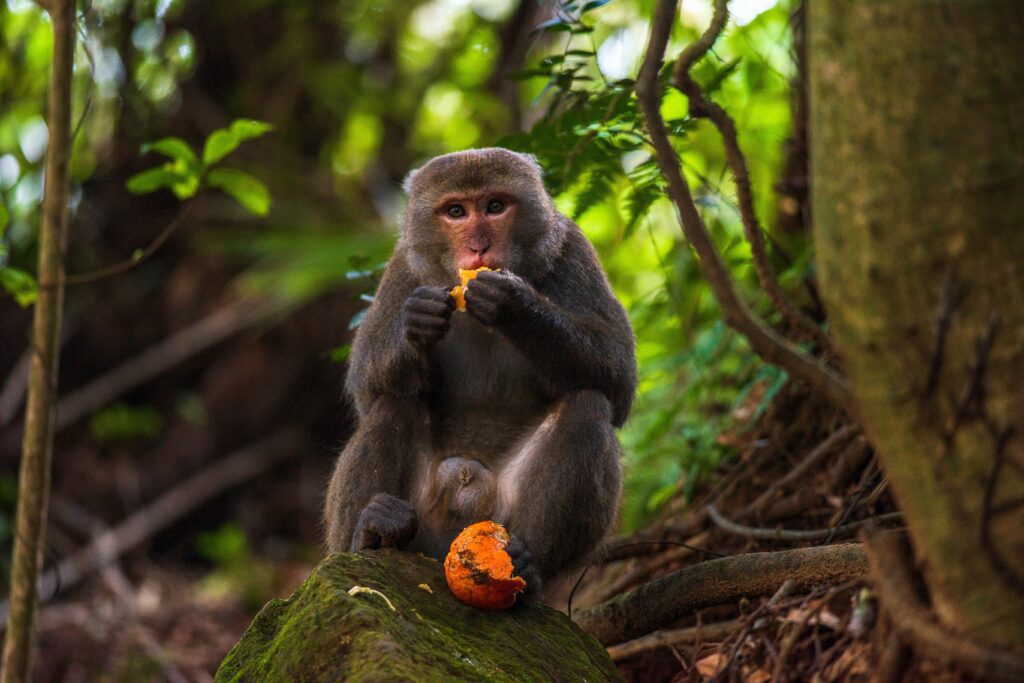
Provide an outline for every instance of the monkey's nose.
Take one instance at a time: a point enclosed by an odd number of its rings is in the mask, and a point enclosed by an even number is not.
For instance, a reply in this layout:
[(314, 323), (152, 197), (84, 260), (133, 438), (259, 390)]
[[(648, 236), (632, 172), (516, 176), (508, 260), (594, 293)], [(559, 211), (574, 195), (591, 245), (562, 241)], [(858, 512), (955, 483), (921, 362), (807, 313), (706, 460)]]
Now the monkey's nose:
[(490, 240), (486, 237), (472, 237), (468, 244), (469, 250), (474, 254), (481, 255), (487, 252), (490, 247)]

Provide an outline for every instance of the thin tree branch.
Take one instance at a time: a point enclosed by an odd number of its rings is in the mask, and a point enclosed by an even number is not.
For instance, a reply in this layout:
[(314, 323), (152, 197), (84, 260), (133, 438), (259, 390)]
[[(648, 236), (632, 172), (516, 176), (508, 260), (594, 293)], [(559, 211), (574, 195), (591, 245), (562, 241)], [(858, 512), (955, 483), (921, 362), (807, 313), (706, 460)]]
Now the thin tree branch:
[(53, 55), (48, 90), (48, 142), (45, 161), (42, 218), (39, 240), (38, 271), (40, 285), (33, 317), (29, 387), (19, 483), (9, 595), (11, 608), (6, 616), (7, 634), (3, 647), (3, 665), (0, 679), (5, 683), (20, 683), (31, 679), (36, 613), (38, 601), (37, 584), (45, 541), (46, 519), (50, 484), (64, 286), (64, 253), (67, 240), (71, 117), (72, 70), (75, 41), (75, 2), (71, 0), (55, 0), (43, 6), (49, 11), (53, 34)]
[[(293, 304), (285, 300), (271, 299), (242, 299), (214, 312), (128, 360), (92, 382), (60, 399), (57, 405), (55, 428), (58, 432), (106, 405), (116, 398), (245, 328), (268, 321), (287, 312)], [(0, 453), (8, 452), (10, 444), (6, 438), (0, 445)]]
[(641, 636), (666, 625), (694, 610), (730, 602), (746, 597), (772, 594), (787, 580), (792, 579), (797, 590), (808, 589), (816, 585), (838, 583), (859, 577), (866, 572), (867, 566), (860, 544), (841, 544), (775, 552), (743, 554), (714, 560), (681, 569), (656, 579), (613, 599), (575, 614), (574, 621), (604, 644), (613, 645)]
[(612, 660), (617, 662), (639, 654), (663, 647), (724, 639), (740, 627), (742, 623), (739, 619), (722, 622), (677, 629), (656, 631), (640, 638), (606, 648)]
[[(76, 553), (60, 562), (56, 568), (46, 572), (41, 581), (42, 593), (51, 599), (58, 588), (62, 590), (75, 585), (90, 573), (105, 566), (136, 545), (147, 539), (229, 488), (250, 480), (297, 451), (294, 445), (301, 442), (300, 434), (288, 429), (278, 432), (256, 444), (235, 452), (211, 465), (162, 495), (149, 505), (133, 513), (115, 526), (94, 537), (92, 541)], [(9, 605), (5, 600), (0, 606), (0, 617), (8, 612)]]
[[(822, 350), (831, 351), (831, 342), (823, 329), (794, 305), (779, 283), (777, 275), (768, 258), (765, 237), (754, 207), (750, 177), (745, 158), (739, 145), (735, 123), (724, 108), (707, 98), (688, 70), (690, 63), (704, 54), (708, 48), (691, 50), (691, 55), (677, 60), (673, 73), (673, 84), (688, 97), (692, 116), (710, 119), (722, 137), (727, 163), (732, 172), (737, 190), (738, 206), (744, 231), (751, 248), (755, 271), (768, 297), (787, 322), (800, 334), (815, 341)], [(720, 33), (727, 17), (726, 0), (716, 0), (711, 28), (695, 43), (688, 46), (687, 51), (698, 43), (702, 45), (709, 40), (713, 43)]]
[(787, 472), (783, 477), (772, 482), (762, 494), (745, 508), (741, 516), (751, 513), (761, 513), (778, 493), (791, 484), (801, 479), (837, 446), (841, 444), (854, 435), (859, 429), (857, 425), (847, 425), (835, 431), (818, 445), (798, 464)]
[(85, 273), (67, 275), (64, 282), (69, 285), (75, 285), (95, 282), (104, 279), (123, 273), (137, 266), (152, 256), (185, 221), (191, 210), (195, 200), (188, 201), (181, 206), (175, 216), (153, 240), (144, 248), (138, 251), (130, 258), (115, 264)]
[[(678, 156), (671, 144), (660, 110), (661, 89), (658, 78), (670, 31), (675, 20), (676, 0), (658, 0), (652, 20), (649, 44), (636, 84), (637, 98), (645, 117), (658, 164), (668, 183), (668, 193), (676, 207), (684, 235), (698, 254), (701, 268), (717, 300), (722, 307), (726, 322), (747, 338), (754, 351), (766, 361), (782, 368), (851, 414), (856, 414), (851, 393), (845, 379), (826, 364), (804, 352), (759, 320), (738, 297), (729, 273), (712, 241), (696, 207), (690, 190), (680, 170)], [(710, 28), (695, 45), (699, 47), (682, 53), (679, 62), (693, 61), (713, 43), (715, 34)]]
[[(0, 428), (6, 426), (18, 413), (24, 400), (28, 385), (30, 364), (31, 362), (32, 348), (30, 344), (11, 370), (0, 391)], [(61, 333), (60, 345), (61, 350), (73, 335), (77, 326), (77, 320), (65, 312)]]
[(729, 533), (757, 540), (775, 540), (804, 542), (822, 540), (853, 531), (867, 524), (902, 520), (902, 514), (897, 512), (883, 514), (878, 516), (833, 527), (811, 530), (798, 530), (752, 527), (738, 524), (725, 517), (714, 504), (709, 504), (708, 509), (709, 515), (717, 527)]

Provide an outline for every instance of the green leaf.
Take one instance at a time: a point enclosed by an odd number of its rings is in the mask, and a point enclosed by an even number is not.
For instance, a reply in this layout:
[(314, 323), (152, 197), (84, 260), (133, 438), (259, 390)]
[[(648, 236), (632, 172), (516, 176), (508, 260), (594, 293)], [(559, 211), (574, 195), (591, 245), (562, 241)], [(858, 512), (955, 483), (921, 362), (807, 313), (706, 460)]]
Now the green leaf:
[(585, 13), (592, 10), (599, 8), (607, 4), (611, 0), (591, 0), (584, 4), (581, 10), (581, 14)]
[(577, 196), (574, 208), (573, 217), (577, 220), (589, 209), (613, 196), (612, 182), (616, 175), (615, 170), (603, 167), (595, 167), (588, 175), (583, 188)]
[(38, 292), (38, 284), (32, 275), (24, 271), (10, 267), (0, 267), (0, 286), (10, 294), (21, 307), (28, 307), (35, 302)]
[(256, 215), (263, 216), (268, 213), (271, 201), (270, 194), (262, 182), (249, 174), (236, 169), (224, 168), (220, 168), (210, 171), (207, 177), (207, 185), (219, 188), (236, 199), (246, 210)]
[(217, 130), (210, 134), (204, 145), (203, 156), (203, 163), (208, 166), (217, 162), (233, 151), (244, 141), (257, 138), (272, 130), (271, 124), (259, 121), (247, 119), (237, 119), (227, 128)]
[(182, 161), (188, 168), (198, 170), (200, 165), (198, 158), (193, 150), (185, 141), (180, 138), (174, 137), (166, 137), (151, 143), (144, 144), (142, 147), (142, 153), (155, 152), (160, 153), (173, 159)]
[(337, 363), (343, 363), (347, 362), (351, 353), (352, 345), (348, 343), (330, 350), (330, 361)]
[(571, 29), (561, 17), (554, 17), (543, 22), (534, 28), (534, 32), (547, 30), (566, 31)]
[(183, 187), (189, 184), (191, 178), (186, 174), (174, 169), (169, 164), (160, 167), (152, 168), (132, 176), (126, 183), (127, 189), (134, 194), (145, 194), (164, 188), (175, 190), (179, 186)]

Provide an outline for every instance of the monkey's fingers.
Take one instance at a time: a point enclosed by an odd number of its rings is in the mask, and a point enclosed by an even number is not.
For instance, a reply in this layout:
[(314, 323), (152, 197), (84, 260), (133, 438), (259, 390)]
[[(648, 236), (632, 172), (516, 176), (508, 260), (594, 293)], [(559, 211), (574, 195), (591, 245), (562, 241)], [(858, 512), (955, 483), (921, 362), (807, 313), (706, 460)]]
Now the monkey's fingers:
[(513, 535), (505, 551), (511, 556), (513, 567), (513, 575), (523, 578), (526, 582), (526, 587), (516, 603), (534, 604), (539, 598), (542, 590), (542, 582), (539, 571), (532, 555), (520, 537)]
[(418, 525), (415, 510), (405, 501), (387, 494), (377, 494), (363, 510), (360, 514), (353, 537), (352, 550), (375, 549), (383, 547), (402, 547), (414, 538)]
[(500, 288), (485, 284), (476, 284), (475, 279), (470, 285), (466, 293), (467, 311), (482, 323), (489, 326), (494, 324), (499, 318), (508, 300), (508, 294)]
[(482, 284), (497, 284), (509, 282), (518, 279), (516, 275), (506, 270), (486, 270), (480, 272), (475, 279)]
[(409, 298), (404, 306), (407, 313), (414, 313), (430, 315), (445, 319), (449, 319), (454, 306), (448, 302), (452, 300), (448, 297), (444, 300), (440, 300)]
[(480, 322), (486, 326), (493, 326), (499, 318), (499, 310), (498, 305), (494, 302), (482, 299), (471, 300), (467, 298), (467, 312)]
[(408, 300), (433, 301), (443, 303), (449, 298), (449, 289), (442, 287), (419, 286), (415, 289), (410, 296)]
[(435, 343), (445, 336), (450, 326), (450, 319), (421, 314), (413, 314), (406, 317), (404, 332), (406, 339), (411, 343), (422, 346), (427, 346)]

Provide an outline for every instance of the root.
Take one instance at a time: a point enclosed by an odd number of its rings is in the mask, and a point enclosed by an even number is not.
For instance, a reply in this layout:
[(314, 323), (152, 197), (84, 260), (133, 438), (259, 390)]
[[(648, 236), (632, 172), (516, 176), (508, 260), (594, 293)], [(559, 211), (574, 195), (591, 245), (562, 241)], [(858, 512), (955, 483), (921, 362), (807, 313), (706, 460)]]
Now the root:
[(1024, 656), (971, 640), (961, 634), (949, 633), (931, 617), (930, 609), (917, 597), (910, 568), (905, 558), (911, 554), (903, 534), (877, 533), (864, 543), (865, 551), (869, 561), (871, 577), (892, 625), (902, 639), (920, 656), (959, 667), (973, 676), (986, 680), (1011, 682), (1024, 680)]
[(792, 579), (796, 590), (807, 589), (815, 585), (840, 583), (864, 575), (867, 570), (867, 562), (859, 544), (840, 544), (776, 552), (744, 554), (713, 560), (672, 572), (613, 599), (577, 613), (573, 619), (605, 645), (613, 645), (646, 634), (670, 624), (694, 610), (730, 602), (741, 598), (772, 594), (788, 579)]

